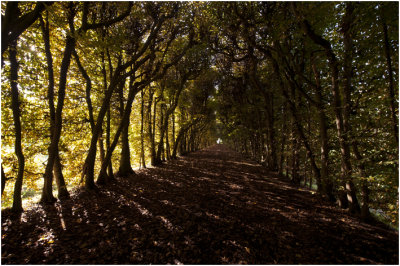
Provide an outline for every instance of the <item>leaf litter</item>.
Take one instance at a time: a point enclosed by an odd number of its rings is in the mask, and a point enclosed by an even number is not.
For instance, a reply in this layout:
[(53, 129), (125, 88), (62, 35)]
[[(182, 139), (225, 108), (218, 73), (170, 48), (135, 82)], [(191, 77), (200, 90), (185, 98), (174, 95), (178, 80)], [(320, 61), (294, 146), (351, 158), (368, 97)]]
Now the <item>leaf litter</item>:
[(378, 223), (370, 224), (364, 223), (335, 206), (320, 199), (318, 195), (304, 188), (299, 189), (283, 178), (222, 145), (216, 145), (153, 168), (140, 170), (128, 177), (122, 177), (94, 192), (78, 189), (72, 193), (71, 199), (48, 206), (38, 205), (17, 217), (8, 211), (2, 211), (2, 264), (8, 264), (361, 264), (398, 264), (398, 233)]

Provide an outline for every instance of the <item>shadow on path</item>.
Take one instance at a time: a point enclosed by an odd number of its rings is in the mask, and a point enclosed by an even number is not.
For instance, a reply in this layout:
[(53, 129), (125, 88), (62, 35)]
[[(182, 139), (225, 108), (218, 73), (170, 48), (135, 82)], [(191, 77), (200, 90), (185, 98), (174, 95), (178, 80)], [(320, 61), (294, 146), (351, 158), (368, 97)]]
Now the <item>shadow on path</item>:
[(46, 207), (39, 206), (24, 213), (19, 218), (13, 218), (6, 213), (2, 213), (2, 264), (132, 264), (272, 264), (398, 264), (398, 233), (384, 228), (363, 223), (334, 206), (321, 201), (309, 190), (296, 188), (286, 181), (253, 162), (245, 159), (223, 145), (216, 145), (168, 163), (160, 167), (140, 170), (136, 175), (121, 179), (96, 193), (91, 193), (81, 190), (65, 202)]

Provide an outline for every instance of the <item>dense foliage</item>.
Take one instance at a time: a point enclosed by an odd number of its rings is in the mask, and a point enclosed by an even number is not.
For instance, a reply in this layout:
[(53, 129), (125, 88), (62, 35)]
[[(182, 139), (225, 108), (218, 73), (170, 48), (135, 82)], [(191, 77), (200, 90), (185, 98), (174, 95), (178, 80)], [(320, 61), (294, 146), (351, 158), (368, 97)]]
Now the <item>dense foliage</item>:
[(350, 2), (297, 3), (283, 2), (76, 2), (34, 3), (2, 2), (2, 86), (1, 90), (2, 190), (2, 206), (22, 211), (21, 198), (50, 203), (55, 201), (53, 194), (57, 187), (59, 199), (68, 198), (70, 189), (83, 183), (87, 189), (97, 189), (94, 181), (102, 185), (112, 181), (115, 175), (124, 176), (135, 173), (133, 168), (159, 164), (214, 143), (218, 138), (261, 163), (270, 170), (289, 177), (295, 184), (311, 186), (327, 199), (335, 201), (355, 214), (368, 218), (370, 209), (381, 212), (394, 224), (398, 217), (398, 3)]

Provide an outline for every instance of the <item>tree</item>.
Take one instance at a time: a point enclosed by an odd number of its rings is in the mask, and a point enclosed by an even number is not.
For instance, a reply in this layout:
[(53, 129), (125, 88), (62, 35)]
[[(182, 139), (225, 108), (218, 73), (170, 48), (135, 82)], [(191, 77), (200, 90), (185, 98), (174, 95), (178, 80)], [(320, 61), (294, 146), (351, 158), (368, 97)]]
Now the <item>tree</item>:
[(18, 85), (17, 81), (18, 79), (18, 71), (19, 65), (17, 59), (17, 40), (14, 40), (11, 44), (9, 53), (10, 67), (11, 94), (12, 96), (12, 107), (13, 116), (15, 131), (15, 152), (17, 156), (18, 160), (18, 175), (15, 183), (14, 192), (14, 196), (12, 210), (15, 212), (23, 212), (22, 206), (21, 191), (22, 190), (23, 176), (25, 164), (25, 159), (22, 148), (21, 124), (20, 119), (20, 107)]

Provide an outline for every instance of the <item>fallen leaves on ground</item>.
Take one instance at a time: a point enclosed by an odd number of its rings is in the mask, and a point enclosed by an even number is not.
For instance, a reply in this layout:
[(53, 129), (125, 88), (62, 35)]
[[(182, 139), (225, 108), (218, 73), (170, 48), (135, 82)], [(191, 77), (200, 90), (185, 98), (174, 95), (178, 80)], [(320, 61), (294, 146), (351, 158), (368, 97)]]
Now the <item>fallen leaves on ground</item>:
[(2, 212), (2, 264), (203, 264), (361, 264), (369, 263), (398, 264), (398, 233), (379, 225), (366, 224), (349, 215), (344, 211), (319, 199), (307, 189), (300, 190), (276, 174), (269, 172), (263, 167), (243, 158), (223, 145), (218, 145), (193, 153), (155, 168), (139, 170), (135, 175), (119, 179), (95, 192), (78, 189), (69, 200), (49, 206), (38, 206), (17, 217), (8, 212)]

